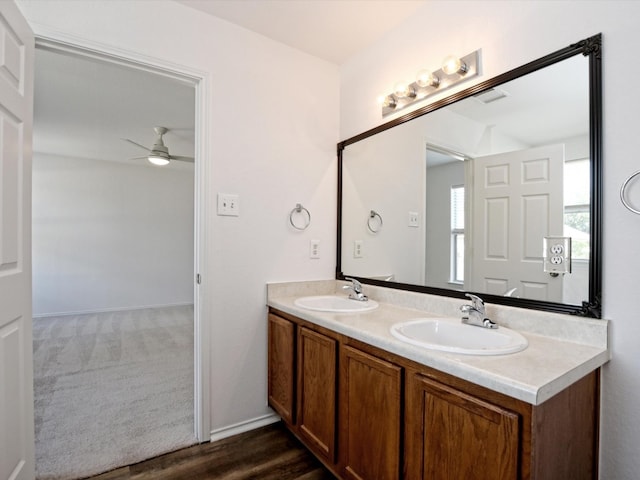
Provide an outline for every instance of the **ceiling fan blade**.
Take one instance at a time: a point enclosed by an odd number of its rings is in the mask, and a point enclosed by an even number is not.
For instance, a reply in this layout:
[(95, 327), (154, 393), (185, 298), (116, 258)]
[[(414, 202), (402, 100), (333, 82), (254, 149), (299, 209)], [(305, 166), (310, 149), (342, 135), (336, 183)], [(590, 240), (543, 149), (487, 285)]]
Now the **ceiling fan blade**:
[(142, 148), (147, 151), (150, 151), (150, 149), (140, 144), (129, 139), (121, 139), (123, 140), (139, 147)]
[(170, 155), (170, 159), (172, 160), (176, 160), (181, 161), (194, 163), (194, 159), (193, 157), (183, 156), (176, 156)]
[(143, 156), (145, 157), (137, 157), (131, 158), (128, 160), (147, 160), (148, 158), (148, 156)]

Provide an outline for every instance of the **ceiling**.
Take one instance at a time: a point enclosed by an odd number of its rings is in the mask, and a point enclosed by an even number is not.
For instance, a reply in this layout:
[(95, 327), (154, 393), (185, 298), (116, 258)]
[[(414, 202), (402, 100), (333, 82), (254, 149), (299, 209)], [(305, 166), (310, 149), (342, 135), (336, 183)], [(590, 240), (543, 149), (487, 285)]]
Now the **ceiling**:
[(174, 0), (179, 3), (223, 19), (310, 54), (336, 64), (341, 64), (357, 52), (378, 40), (385, 34), (426, 4), (428, 0)]
[[(193, 86), (172, 78), (71, 53), (63, 53), (43, 47), (36, 50), (34, 133), (34, 152), (65, 156), (145, 164), (144, 160), (129, 160), (146, 154), (144, 150), (121, 139), (127, 138), (150, 147), (156, 140), (153, 126), (164, 126), (170, 130), (163, 138), (172, 155), (194, 156), (195, 91)], [(340, 64), (359, 50), (374, 42), (424, 4), (426, 0), (175, 0), (189, 7), (226, 20), (333, 63)], [(173, 162), (172, 168), (186, 168), (182, 162)]]

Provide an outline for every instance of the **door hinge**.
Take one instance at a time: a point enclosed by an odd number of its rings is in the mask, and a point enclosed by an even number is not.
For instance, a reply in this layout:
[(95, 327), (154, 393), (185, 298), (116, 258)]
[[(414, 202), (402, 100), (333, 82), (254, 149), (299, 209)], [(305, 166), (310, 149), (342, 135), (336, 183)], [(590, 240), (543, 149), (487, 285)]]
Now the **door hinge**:
[(198, 285), (201, 284), (201, 276), (200, 274), (196, 274), (196, 282)]

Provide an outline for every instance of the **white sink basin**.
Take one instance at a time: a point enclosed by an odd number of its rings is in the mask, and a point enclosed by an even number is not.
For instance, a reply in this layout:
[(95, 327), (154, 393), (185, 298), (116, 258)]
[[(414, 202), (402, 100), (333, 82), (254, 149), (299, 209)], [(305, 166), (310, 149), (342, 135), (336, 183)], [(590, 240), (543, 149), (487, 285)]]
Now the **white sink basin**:
[(302, 297), (295, 300), (294, 303), (296, 306), (310, 310), (327, 312), (342, 313), (352, 313), (363, 312), (373, 310), (378, 307), (378, 303), (372, 300), (365, 301), (351, 300), (347, 296), (329, 295), (317, 296)]
[(396, 324), (391, 327), (391, 334), (398, 339), (407, 343), (429, 349), (455, 353), (478, 355), (496, 355), (514, 353), (525, 349), (528, 345), (528, 341), (518, 332), (502, 327), (491, 329), (463, 324), (458, 320), (450, 318), (420, 318)]

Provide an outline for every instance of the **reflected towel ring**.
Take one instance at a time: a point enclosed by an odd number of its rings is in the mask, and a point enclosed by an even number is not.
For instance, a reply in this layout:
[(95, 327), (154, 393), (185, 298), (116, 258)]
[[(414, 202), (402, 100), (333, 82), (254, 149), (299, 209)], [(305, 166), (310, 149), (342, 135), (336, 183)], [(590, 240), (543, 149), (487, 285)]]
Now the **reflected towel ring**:
[(623, 204), (627, 209), (636, 214), (640, 215), (640, 211), (634, 208), (627, 202), (626, 197), (626, 189), (631, 180), (635, 178), (636, 176), (640, 175), (640, 170), (634, 173), (627, 178), (622, 185), (620, 192), (620, 197)]
[[(310, 225), (311, 221), (311, 216), (309, 211), (304, 207), (298, 203), (294, 209), (290, 213), (289, 217), (290, 223), (295, 229), (300, 230), (305, 230)], [(294, 214), (298, 213), (298, 214), (304, 212), (306, 215), (306, 219), (303, 226), (298, 226), (294, 221)]]
[[(382, 218), (379, 213), (373, 210), (371, 210), (369, 216), (367, 220), (367, 228), (373, 233), (378, 233), (382, 227), (383, 226), (383, 222)], [(372, 220), (376, 218), (377, 216), (378, 220), (378, 224), (376, 228), (372, 227)]]

